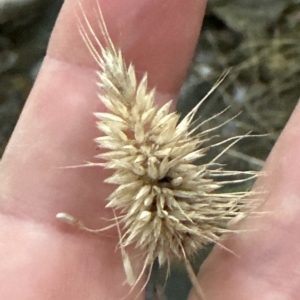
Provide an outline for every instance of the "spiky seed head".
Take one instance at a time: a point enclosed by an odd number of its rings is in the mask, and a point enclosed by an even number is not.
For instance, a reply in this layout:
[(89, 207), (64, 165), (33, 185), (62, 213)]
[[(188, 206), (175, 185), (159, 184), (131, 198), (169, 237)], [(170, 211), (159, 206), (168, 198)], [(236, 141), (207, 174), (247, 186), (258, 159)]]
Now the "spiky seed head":
[(154, 104), (155, 90), (148, 90), (146, 74), (138, 84), (133, 64), (127, 66), (122, 56), (121, 51), (117, 51), (112, 44), (105, 48), (101, 46), (101, 54), (98, 59), (100, 69), (97, 73), (99, 78), (98, 85), (101, 91), (100, 99), (109, 111), (95, 114), (98, 119), (97, 126), (104, 135), (95, 139), (100, 148), (105, 148), (105, 152), (96, 156), (106, 161), (104, 166), (109, 169), (113, 169), (114, 173), (106, 182), (117, 185), (115, 191), (109, 196), (107, 206), (119, 211), (119, 221), (123, 227), (122, 246), (136, 245), (146, 256), (146, 260), (149, 265), (157, 258), (160, 264), (168, 263), (175, 259), (180, 259), (185, 255), (189, 256), (194, 254), (207, 243), (218, 241), (222, 234), (229, 231), (227, 227), (228, 222), (238, 217), (249, 208), (244, 193), (215, 193), (223, 184), (219, 181), (215, 181), (215, 177), (223, 174), (221, 169), (216, 170), (213, 161), (203, 165), (194, 165), (195, 160), (206, 155), (208, 148), (201, 147), (204, 140), (204, 134), (190, 135), (190, 129), (193, 113), (181, 120), (178, 114), (170, 111), (171, 101), (159, 108)]
[[(128, 257), (124, 249), (133, 244), (145, 257), (144, 267), (151, 265), (157, 257), (160, 264), (169, 263), (175, 259), (183, 259), (185, 263), (191, 279), (200, 296), (203, 295), (187, 259), (209, 242), (218, 242), (224, 233), (234, 232), (227, 228), (229, 224), (244, 217), (256, 206), (256, 202), (247, 198), (249, 192), (230, 192), (220, 193), (216, 192), (229, 181), (215, 180), (225, 176), (246, 175), (242, 181), (258, 176), (255, 172), (226, 171), (216, 165), (216, 160), (223, 152), (207, 163), (195, 166), (194, 162), (207, 154), (208, 148), (202, 145), (210, 139), (206, 137), (206, 132), (191, 134), (192, 121), (198, 107), (181, 120), (178, 114), (170, 111), (171, 101), (160, 107), (154, 105), (155, 89), (149, 90), (147, 83), (147, 74), (138, 82), (133, 64), (127, 65), (120, 50), (116, 50), (108, 33), (99, 7), (100, 26), (106, 41), (105, 48), (98, 40), (85, 15), (84, 18), (90, 34), (95, 39), (93, 43), (81, 24), (80, 31), (86, 44), (99, 66), (97, 85), (100, 87), (100, 99), (109, 111), (94, 113), (98, 119), (97, 126), (103, 135), (94, 139), (99, 147), (106, 149), (96, 157), (104, 161), (103, 167), (114, 170), (113, 175), (105, 180), (108, 183), (117, 185), (115, 191), (109, 196), (107, 206), (118, 212), (117, 224), (121, 238), (119, 243), (123, 257), (125, 269), (131, 274)], [(69, 223), (78, 223), (78, 220), (64, 213), (57, 217)], [(80, 222), (80, 228), (89, 230)], [(237, 136), (233, 143), (240, 139)], [(232, 180), (238, 182), (242, 180)]]

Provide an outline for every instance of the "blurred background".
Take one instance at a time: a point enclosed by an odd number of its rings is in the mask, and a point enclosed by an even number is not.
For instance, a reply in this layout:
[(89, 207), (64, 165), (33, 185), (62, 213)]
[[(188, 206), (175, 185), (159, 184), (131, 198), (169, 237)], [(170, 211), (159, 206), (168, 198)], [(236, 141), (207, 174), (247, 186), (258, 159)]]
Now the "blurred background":
[[(228, 107), (227, 112), (205, 124), (209, 127), (215, 126), (238, 114), (234, 119), (217, 130), (216, 134), (222, 139), (251, 132), (253, 134), (268, 134), (262, 137), (244, 139), (222, 157), (221, 163), (225, 163), (229, 169), (248, 170), (260, 170), (271, 149), (285, 125), (300, 96), (299, 82), (300, 76), (300, 0), (209, 0), (207, 10), (197, 48), (185, 82), (181, 90), (177, 108), (183, 115), (193, 108), (200, 99), (208, 92), (224, 71), (231, 68), (225, 80), (202, 106), (197, 115), (200, 119), (206, 119)], [(45, 54), (48, 40), (63, 0), (0, 0), (0, 158), (18, 119), (20, 113), (33, 84)], [(159, 270), (156, 265), (148, 285), (146, 299), (177, 300), (185, 300), (191, 286), (183, 266), (177, 261), (172, 267), (172, 274), (165, 287), (165, 270)], [(196, 271), (211, 247), (210, 246), (192, 260)], [(249, 184), (241, 188), (249, 189)]]

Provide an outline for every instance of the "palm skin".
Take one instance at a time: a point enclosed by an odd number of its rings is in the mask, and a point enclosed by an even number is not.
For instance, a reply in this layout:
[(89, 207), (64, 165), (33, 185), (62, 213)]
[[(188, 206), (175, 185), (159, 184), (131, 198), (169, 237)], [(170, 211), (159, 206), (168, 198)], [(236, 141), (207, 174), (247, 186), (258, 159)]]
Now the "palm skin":
[[(125, 277), (120, 253), (115, 251), (118, 237), (114, 232), (96, 235), (80, 231), (58, 222), (54, 216), (61, 211), (66, 211), (85, 221), (89, 227), (98, 228), (108, 225), (103, 219), (111, 216), (109, 211), (104, 209), (106, 198), (113, 188), (103, 183), (108, 174), (100, 168), (66, 169), (62, 167), (78, 165), (90, 160), (98, 153), (93, 140), (99, 133), (95, 126), (93, 112), (103, 110), (97, 96), (96, 77), (95, 73), (96, 65), (79, 35), (76, 13), (80, 14), (79, 0), (66, 0), (54, 30), (43, 66), (1, 162), (0, 171), (0, 189), (1, 209), (0, 226), (1, 244), (0, 299), (75, 299), (120, 299), (129, 293), (129, 287), (124, 285)], [(297, 216), (300, 209), (299, 198), (300, 186), (297, 180), (300, 174), (299, 143), (300, 111), (298, 107), (273, 151), (265, 168), (267, 175), (257, 183), (266, 189), (261, 210), (272, 212), (259, 219), (250, 219), (241, 223), (241, 228), (252, 230), (227, 240), (225, 245), (236, 253), (238, 258), (216, 247), (201, 269), (199, 279), (208, 299), (297, 299), (300, 290), (298, 281), (300, 267), (297, 258), (300, 253), (300, 246), (296, 236), (300, 231), (300, 222)], [(175, 98), (193, 53), (205, 7), (205, 0), (191, 0), (188, 6), (184, 0), (161, 1), (157, 0), (123, 0), (108, 1), (100, 0), (100, 4), (111, 36), (116, 46), (121, 48), (127, 61), (133, 61), (139, 76), (147, 71), (149, 75), (149, 85), (157, 88), (157, 101), (162, 103)], [(84, 10), (96, 31), (98, 27), (93, 2), (86, 0), (81, 0)], [(133, 262), (135, 268), (139, 269), (138, 259)], [(134, 299), (135, 291), (126, 299)], [(196, 299), (192, 292), (189, 299)], [(136, 291), (144, 284), (140, 283)]]

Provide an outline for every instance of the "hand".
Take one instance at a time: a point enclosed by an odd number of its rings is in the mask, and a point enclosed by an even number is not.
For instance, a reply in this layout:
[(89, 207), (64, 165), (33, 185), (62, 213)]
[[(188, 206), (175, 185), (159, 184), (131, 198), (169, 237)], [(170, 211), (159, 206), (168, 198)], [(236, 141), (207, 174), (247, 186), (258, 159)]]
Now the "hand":
[[(81, 165), (90, 160), (99, 152), (93, 140), (100, 133), (96, 126), (94, 112), (104, 110), (97, 96), (96, 76), (95, 71), (97, 67), (86, 47), (79, 33), (77, 15), (82, 16), (79, 6), (80, 1), (94, 29), (100, 34), (94, 11), (97, 7), (95, 1), (81, 0), (67, 0), (64, 5), (59, 17), (50, 42), (48, 52), (35, 85), (1, 162), (0, 180), (1, 210), (0, 224), (1, 246), (0, 299), (14, 300), (27, 299), (85, 300), (90, 299), (122, 299), (131, 289), (123, 284), (125, 277), (120, 252), (115, 253), (118, 237), (107, 237), (105, 233), (97, 235), (78, 230), (56, 220), (55, 215), (62, 211), (68, 212), (84, 221), (88, 227), (99, 228), (108, 225), (101, 217), (107, 217), (108, 210), (104, 209), (106, 197), (110, 194), (113, 187), (103, 184), (103, 180), (108, 175), (99, 168), (63, 169), (68, 166)], [(194, 0), (187, 6), (184, 0), (176, 0), (169, 3), (156, 0), (130, 0), (125, 2), (121, 0), (99, 1), (110, 33), (117, 46), (122, 48), (127, 61), (133, 61), (139, 76), (148, 70), (150, 86), (157, 85), (158, 99), (161, 103), (175, 98), (185, 75), (186, 69), (192, 57), (205, 4)], [(134, 292), (126, 299), (134, 299)], [(142, 282), (136, 290), (141, 290)]]
[[(258, 210), (267, 213), (255, 218), (250, 217), (239, 224), (239, 229), (245, 231), (227, 240), (223, 244), (237, 255), (236, 256), (215, 246), (212, 252), (202, 266), (199, 276), (200, 283), (205, 292), (208, 300), (220, 299), (237, 300), (251, 300), (255, 299), (270, 300), (295, 300), (299, 298), (300, 289), (299, 280), (300, 265), (297, 258), (300, 254), (299, 238), (300, 228), (299, 214), (300, 210), (300, 186), (299, 182), (300, 174), (300, 108), (299, 103), (268, 158), (264, 170), (265, 176), (261, 177), (256, 184), (257, 189), (263, 191), (261, 197), (262, 205)], [(189, 300), (197, 299), (194, 294)]]
[[(66, 211), (83, 220), (90, 228), (101, 228), (108, 224), (102, 220), (109, 215), (104, 208), (106, 198), (113, 188), (102, 183), (108, 174), (99, 168), (66, 169), (62, 167), (78, 165), (91, 160), (98, 152), (92, 140), (100, 134), (96, 128), (93, 112), (103, 110), (97, 95), (95, 65), (78, 32), (76, 12), (80, 15), (78, 0), (67, 0), (59, 17), (50, 42), (47, 56), (21, 117), (1, 162), (0, 183), (1, 215), (0, 219), (1, 251), (0, 299), (19, 299), (75, 299), (120, 299), (128, 293), (130, 288), (123, 284), (125, 277), (120, 253), (115, 251), (118, 237), (91, 234), (71, 228), (58, 222), (54, 217), (58, 212)], [(259, 229), (254, 232), (248, 232), (226, 241), (226, 246), (235, 252), (240, 258), (216, 248), (201, 270), (200, 283), (209, 299), (297, 299), (298, 294), (297, 265), (298, 250), (296, 235), (300, 229), (298, 214), (297, 184), (299, 165), (296, 130), (300, 112), (298, 108), (273, 152), (266, 167), (267, 176), (259, 181), (269, 193), (264, 195), (266, 201), (261, 209), (273, 212), (258, 219), (249, 219), (241, 224), (242, 228)], [(108, 1), (100, 0), (100, 4), (110, 33), (116, 46), (121, 48), (128, 62), (133, 61), (139, 75), (147, 71), (149, 75), (149, 86), (157, 86), (158, 94), (157, 101), (161, 103), (175, 98), (193, 53), (206, 1), (192, 0), (188, 6), (184, 0), (174, 0), (169, 3), (154, 0), (123, 0)], [(97, 31), (96, 15), (90, 0), (80, 0), (93, 28)], [(134, 299), (134, 292), (126, 299)], [(134, 267), (139, 268), (137, 260)], [(141, 289), (142, 283), (135, 290)]]

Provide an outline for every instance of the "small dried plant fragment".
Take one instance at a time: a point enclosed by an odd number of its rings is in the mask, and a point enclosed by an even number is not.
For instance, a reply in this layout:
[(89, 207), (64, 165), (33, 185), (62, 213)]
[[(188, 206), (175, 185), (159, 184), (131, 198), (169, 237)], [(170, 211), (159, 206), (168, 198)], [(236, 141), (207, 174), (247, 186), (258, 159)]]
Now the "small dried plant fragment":
[[(160, 107), (154, 105), (155, 91), (147, 88), (147, 74), (138, 82), (133, 64), (127, 65), (123, 58), (121, 50), (115, 48), (109, 36), (99, 7), (99, 23), (105, 39), (105, 46), (100, 43), (84, 14), (85, 23), (80, 25), (82, 37), (99, 66), (97, 83), (100, 89), (100, 99), (109, 111), (94, 113), (98, 119), (97, 126), (103, 134), (94, 141), (105, 150), (96, 157), (104, 161), (102, 165), (106, 168), (114, 170), (114, 174), (105, 181), (116, 186), (115, 191), (109, 196), (107, 206), (114, 211), (117, 216), (116, 220), (120, 236), (120, 247), (123, 255), (125, 270), (129, 276), (128, 281), (134, 284), (140, 278), (135, 278), (130, 267), (130, 259), (126, 252), (126, 247), (134, 245), (143, 256), (144, 262), (143, 271), (157, 259), (160, 265), (168, 264), (177, 259), (184, 261), (191, 279), (200, 297), (203, 295), (189, 262), (188, 258), (196, 253), (205, 245), (212, 242), (217, 243), (227, 233), (233, 232), (227, 225), (244, 217), (252, 211), (255, 206), (255, 202), (248, 192), (219, 193), (218, 190), (224, 186), (241, 180), (223, 181), (219, 178), (243, 174), (245, 181), (257, 176), (256, 172), (225, 171), (216, 162), (224, 151), (206, 164), (194, 165), (194, 161), (205, 156), (209, 148), (202, 145), (208, 142), (207, 131), (195, 134), (195, 127), (191, 130), (197, 107), (181, 120), (177, 112), (170, 112), (171, 101)], [(56, 217), (71, 224), (79, 224), (80, 228), (85, 228), (81, 222), (62, 212)], [(224, 142), (229, 144), (225, 151), (242, 137), (235, 137)]]

